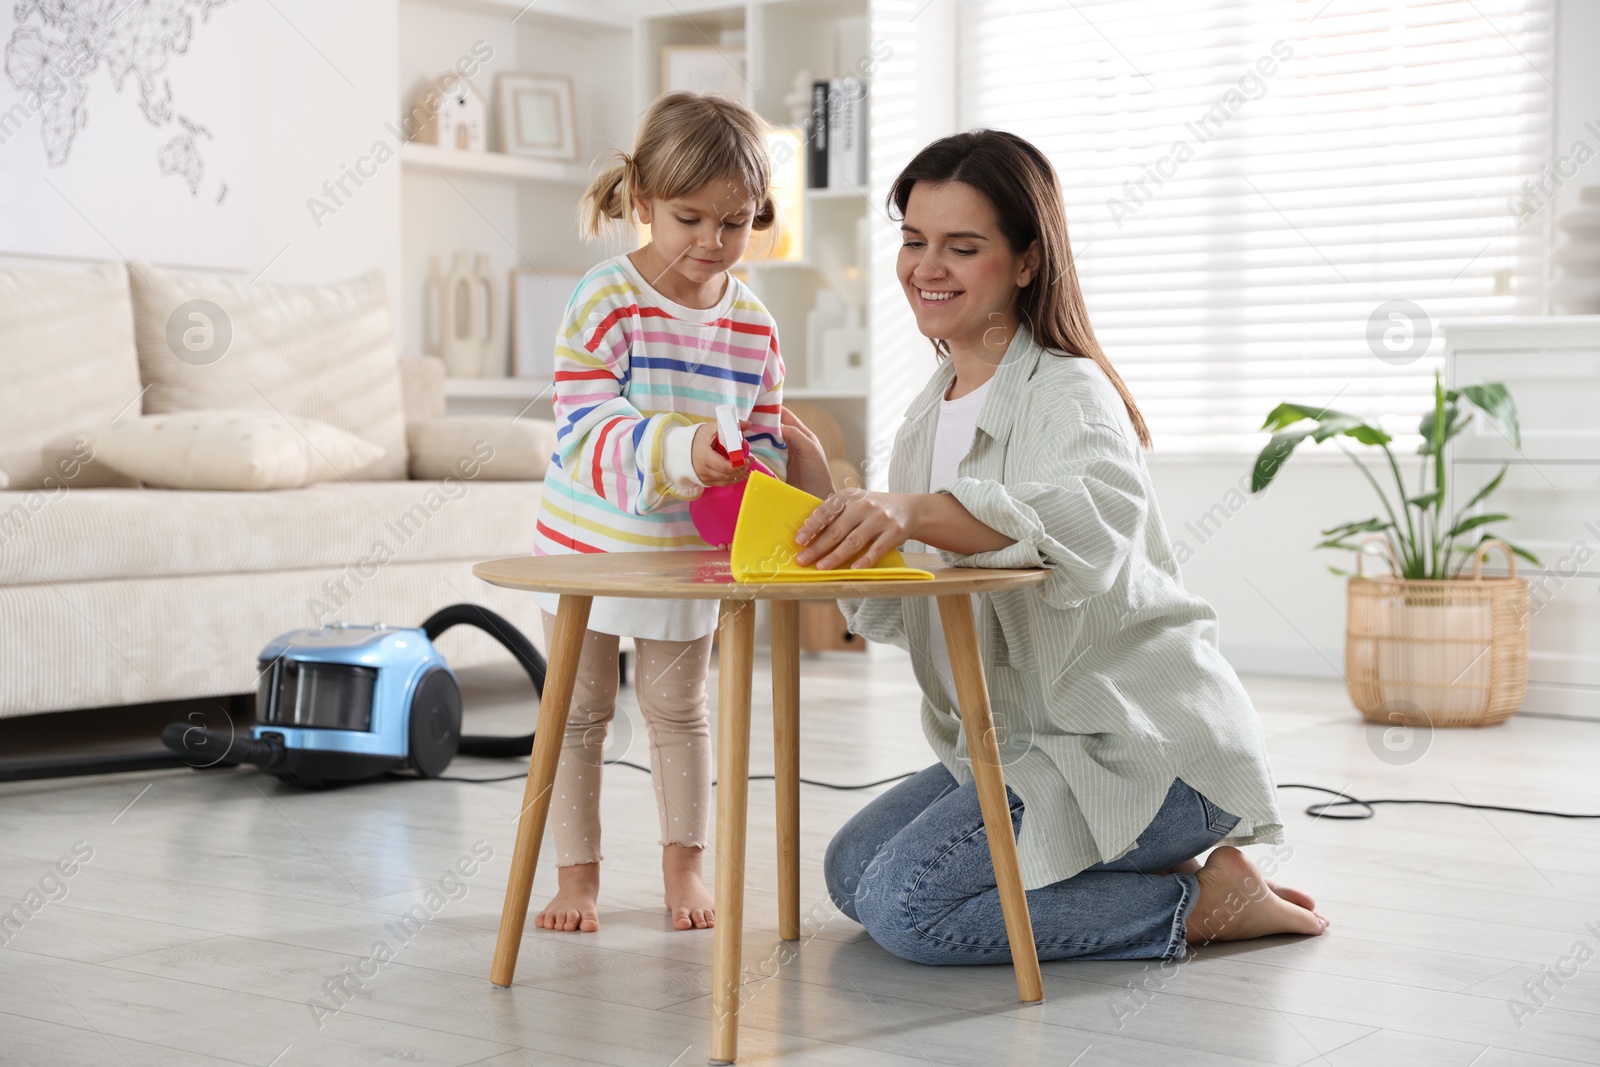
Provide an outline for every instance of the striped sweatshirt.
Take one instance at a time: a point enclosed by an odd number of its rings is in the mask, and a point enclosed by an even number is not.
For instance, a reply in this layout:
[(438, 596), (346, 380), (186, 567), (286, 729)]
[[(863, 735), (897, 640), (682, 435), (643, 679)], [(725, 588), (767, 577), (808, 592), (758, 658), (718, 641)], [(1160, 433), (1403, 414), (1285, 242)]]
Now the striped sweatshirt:
[[(535, 556), (585, 552), (706, 549), (690, 518), (688, 504), (701, 490), (671, 463), (674, 448), (682, 466), (687, 436), (698, 423), (714, 420), (717, 405), (730, 403), (753, 424), (746, 437), (752, 452), (781, 479), (786, 474), (786, 452), (779, 426), (783, 369), (774, 319), (748, 287), (730, 275), (719, 304), (703, 311), (678, 304), (659, 293), (624, 254), (591, 268), (574, 292), (555, 340), (553, 402), (558, 442), (544, 484), (534, 543)], [(717, 602), (595, 598), (588, 628), (605, 634), (690, 641), (715, 629)], [(549, 594), (534, 594), (543, 608), (554, 613), (558, 598)]]

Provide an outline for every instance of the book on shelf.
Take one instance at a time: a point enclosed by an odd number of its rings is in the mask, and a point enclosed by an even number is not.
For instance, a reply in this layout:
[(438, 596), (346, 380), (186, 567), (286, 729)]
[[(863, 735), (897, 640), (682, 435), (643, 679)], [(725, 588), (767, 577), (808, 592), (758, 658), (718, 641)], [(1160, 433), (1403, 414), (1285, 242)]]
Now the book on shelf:
[(865, 86), (858, 77), (832, 78), (829, 88), (828, 182), (828, 188), (861, 188), (866, 183), (865, 134), (864, 120)]
[(807, 123), (807, 188), (832, 189), (862, 188), (867, 182), (865, 125), (866, 87), (860, 78), (842, 77), (813, 82), (811, 116)]
[(807, 123), (807, 188), (826, 188), (828, 173), (828, 81), (818, 80), (813, 83), (811, 101), (811, 115)]

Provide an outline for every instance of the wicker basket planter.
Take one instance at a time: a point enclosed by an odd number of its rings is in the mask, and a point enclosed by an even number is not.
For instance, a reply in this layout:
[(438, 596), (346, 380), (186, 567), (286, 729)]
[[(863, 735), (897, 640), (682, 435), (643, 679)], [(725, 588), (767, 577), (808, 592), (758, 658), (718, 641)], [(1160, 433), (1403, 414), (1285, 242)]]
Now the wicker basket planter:
[[(1515, 576), (1515, 561), (1505, 543), (1489, 539), (1477, 548), (1472, 578), (1440, 580), (1400, 579), (1392, 557), (1390, 576), (1364, 576), (1358, 554), (1357, 573), (1348, 579), (1346, 678), (1350, 697), (1367, 721), (1392, 725), (1429, 726), (1484, 726), (1502, 722), (1519, 708), (1526, 693), (1529, 593), (1527, 580)], [(1482, 577), (1484, 556), (1496, 546), (1508, 557), (1509, 577)]]

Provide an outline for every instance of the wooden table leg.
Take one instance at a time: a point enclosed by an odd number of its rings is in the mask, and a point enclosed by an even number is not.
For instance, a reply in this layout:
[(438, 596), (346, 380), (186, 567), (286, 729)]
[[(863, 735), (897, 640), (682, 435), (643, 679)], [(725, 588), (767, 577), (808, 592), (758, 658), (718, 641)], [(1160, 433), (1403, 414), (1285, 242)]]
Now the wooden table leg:
[(717, 833), (711, 1063), (728, 1065), (736, 1059), (742, 971), (742, 934), (748, 774), (755, 610), (754, 601), (723, 600), (719, 609), (719, 655)]
[(491, 969), (491, 982), (498, 987), (509, 987), (512, 983), (538, 858), (592, 601), (590, 596), (561, 595), (559, 603), (537, 723), (500, 926)]
[(799, 939), (799, 691), (799, 601), (774, 600), (770, 602), (772, 611), (772, 675), (778, 865), (779, 931), (781, 940)]
[(1042, 978), (1021, 876), (1003, 774), (969, 595), (963, 593), (938, 596), (938, 605), (952, 667), (963, 724), (990, 851), (1021, 1000), (1030, 1003), (1043, 1000)]

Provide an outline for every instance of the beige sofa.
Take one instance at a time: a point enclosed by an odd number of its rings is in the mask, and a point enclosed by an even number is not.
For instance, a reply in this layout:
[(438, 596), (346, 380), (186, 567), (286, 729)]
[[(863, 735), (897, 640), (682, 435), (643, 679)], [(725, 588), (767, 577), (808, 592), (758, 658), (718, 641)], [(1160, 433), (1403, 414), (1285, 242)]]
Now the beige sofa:
[[(191, 276), (119, 263), (68, 271), (0, 270), (0, 470), (9, 482), (0, 500), (0, 717), (254, 691), (257, 652), (278, 633), (337, 620), (415, 626), (444, 604), (473, 601), (498, 612), (543, 644), (532, 598), (480, 582), (470, 571), (477, 561), (529, 553), (553, 426), (529, 420), (445, 418), (443, 364), (432, 358), (397, 359), (380, 274), (340, 286), (274, 288), (261, 312), (260, 283), (224, 276)], [(87, 446), (96, 428), (154, 411), (194, 410), (212, 390), (230, 408), (251, 406), (326, 420), (386, 446), (385, 462), (366, 472), (294, 488), (246, 491), (154, 489), (106, 467)], [(172, 359), (164, 303), (196, 293), (234, 308), (232, 350), (207, 368)], [(440, 637), (439, 648), (453, 667), (513, 661), (503, 648), (473, 628), (459, 626)]]

